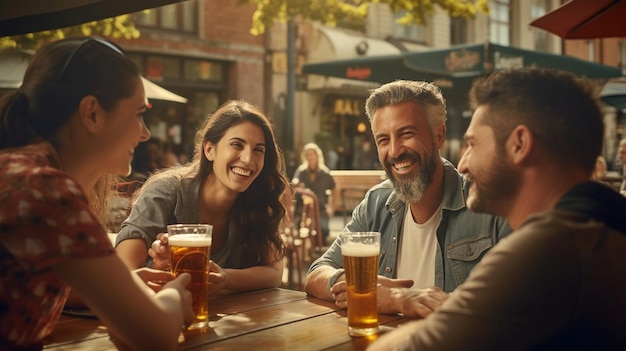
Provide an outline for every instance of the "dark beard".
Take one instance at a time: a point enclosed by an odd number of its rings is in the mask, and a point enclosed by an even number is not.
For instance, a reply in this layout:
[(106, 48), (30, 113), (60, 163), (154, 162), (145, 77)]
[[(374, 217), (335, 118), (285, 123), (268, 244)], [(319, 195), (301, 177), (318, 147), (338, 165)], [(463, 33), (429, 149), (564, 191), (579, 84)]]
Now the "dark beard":
[(470, 195), (468, 206), (472, 211), (491, 214), (501, 216), (505, 216), (506, 209), (510, 199), (516, 196), (519, 187), (520, 177), (518, 173), (514, 171), (505, 158), (499, 153), (489, 168), (484, 171), (481, 177), (482, 182), (473, 184), (474, 188)]
[[(407, 153), (402, 155), (396, 159), (388, 160), (385, 164), (385, 172), (392, 183), (399, 199), (407, 203), (412, 203), (417, 202), (421, 199), (425, 192), (432, 183), (439, 158), (437, 150), (435, 145), (433, 145), (433, 152), (427, 160), (423, 160), (419, 154), (415, 153)], [(420, 166), (417, 172), (400, 177), (396, 177), (392, 170), (392, 163), (407, 159), (416, 159)]]

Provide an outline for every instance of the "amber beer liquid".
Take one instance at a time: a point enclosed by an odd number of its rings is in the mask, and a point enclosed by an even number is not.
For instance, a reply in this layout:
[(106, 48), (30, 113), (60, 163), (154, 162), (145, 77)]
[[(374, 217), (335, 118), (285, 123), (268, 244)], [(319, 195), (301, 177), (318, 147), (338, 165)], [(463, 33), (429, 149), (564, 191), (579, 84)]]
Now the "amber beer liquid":
[(212, 240), (210, 235), (206, 236), (195, 234), (183, 234), (171, 235), (168, 238), (170, 249), (170, 259), (172, 275), (175, 277), (182, 273), (189, 273), (192, 279), (187, 288), (192, 293), (193, 305), (193, 309), (196, 316), (193, 324), (187, 329), (195, 329), (207, 327), (209, 322), (208, 305), (208, 281), (210, 252)]
[(380, 249), (379, 238), (372, 243), (367, 243), (348, 241), (342, 241), (342, 253), (347, 284), (348, 302), (348, 329), (350, 335), (359, 336), (376, 334), (378, 330), (377, 293), (376, 287), (377, 283), (378, 261), (379, 253)]

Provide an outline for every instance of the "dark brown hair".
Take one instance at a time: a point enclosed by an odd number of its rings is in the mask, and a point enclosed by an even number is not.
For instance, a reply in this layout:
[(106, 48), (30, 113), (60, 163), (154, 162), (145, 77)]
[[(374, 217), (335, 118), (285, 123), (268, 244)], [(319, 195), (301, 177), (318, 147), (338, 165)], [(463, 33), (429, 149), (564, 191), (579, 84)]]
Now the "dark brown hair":
[(549, 69), (525, 68), (499, 71), (476, 81), (470, 91), (470, 106), (475, 109), (481, 105), (489, 105), (489, 113), (485, 119), (485, 123), (493, 128), (498, 145), (504, 148), (505, 141), (517, 125), (524, 125), (531, 129), (537, 142), (544, 148), (553, 162), (566, 169), (580, 168), (591, 173), (594, 169), (597, 157), (601, 153), (604, 127), (596, 90), (591, 82), (567, 72)]
[[(264, 166), (260, 173), (247, 190), (241, 193), (232, 208), (232, 216), (238, 225), (237, 240), (238, 246), (230, 248), (233, 255), (233, 261), (239, 269), (271, 263), (281, 259), (284, 255), (282, 241), (279, 231), (279, 227), (286, 213), (285, 207), (281, 201), (284, 192), (290, 190), (288, 180), (285, 175), (283, 156), (279, 147), (276, 142), (271, 123), (261, 110), (255, 106), (241, 100), (232, 100), (223, 104), (214, 114), (210, 115), (196, 134), (194, 153), (192, 159), (188, 165), (166, 170), (149, 178), (148, 182), (163, 176), (177, 174), (182, 177), (193, 177), (199, 179), (204, 179), (213, 172), (213, 162), (207, 159), (203, 150), (204, 142), (209, 141), (216, 145), (229, 129), (244, 122), (250, 122), (258, 126), (262, 129), (265, 139), (265, 153)], [(279, 252), (279, 257), (268, 257), (270, 245), (274, 246)]]
[[(0, 101), (0, 149), (24, 146), (38, 138), (46, 140), (56, 147), (57, 132), (71, 119), (83, 97), (90, 95), (95, 96), (104, 110), (113, 109), (118, 101), (132, 96), (140, 82), (138, 68), (123, 52), (118, 46), (104, 39), (92, 37), (79, 37), (59, 40), (46, 44), (37, 51), (30, 61), (25, 73), (21, 87), (4, 95)], [(100, 179), (89, 196), (91, 209), (100, 217), (101, 222), (106, 223), (107, 202), (115, 180), (114, 176), (106, 176)]]

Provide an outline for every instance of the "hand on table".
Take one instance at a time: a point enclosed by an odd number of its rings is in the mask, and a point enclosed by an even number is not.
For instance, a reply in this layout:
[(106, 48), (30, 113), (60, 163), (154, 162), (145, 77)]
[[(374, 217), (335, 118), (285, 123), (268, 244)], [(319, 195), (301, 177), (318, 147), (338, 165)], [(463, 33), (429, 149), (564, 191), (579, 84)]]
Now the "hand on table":
[[(392, 314), (400, 312), (394, 308), (392, 304), (397, 302), (389, 300), (393, 297), (391, 289), (398, 288), (408, 288), (413, 285), (413, 281), (408, 279), (393, 279), (378, 275), (377, 281), (378, 280), (377, 290), (378, 312), (384, 314)], [(337, 282), (331, 289), (330, 291), (335, 298), (336, 305), (343, 308), (347, 307), (347, 282), (342, 277), (342, 280)]]
[(391, 300), (397, 301), (399, 311), (409, 318), (425, 318), (434, 311), (449, 297), (448, 293), (437, 287), (429, 287), (431, 288), (391, 289)]

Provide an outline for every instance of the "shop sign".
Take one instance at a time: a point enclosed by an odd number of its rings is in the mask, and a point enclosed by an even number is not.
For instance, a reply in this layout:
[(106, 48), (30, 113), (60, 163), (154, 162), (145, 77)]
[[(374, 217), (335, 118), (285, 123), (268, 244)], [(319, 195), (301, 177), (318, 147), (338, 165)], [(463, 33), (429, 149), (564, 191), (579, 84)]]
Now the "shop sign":
[(362, 116), (361, 107), (364, 101), (356, 99), (339, 99), (339, 98), (334, 101), (334, 107), (333, 112), (334, 114), (343, 115)]
[(494, 62), (496, 70), (503, 70), (515, 68), (519, 68), (524, 67), (524, 61), (522, 56), (505, 56), (498, 52), (494, 52)]
[(346, 70), (346, 78), (363, 80), (371, 76), (371, 68), (369, 67), (348, 67)]
[(463, 49), (464, 50), (453, 51), (444, 59), (446, 68), (448, 72), (459, 72), (472, 71), (476, 69), (476, 67), (480, 65), (482, 60), (480, 52), (476, 51), (470, 51)]

